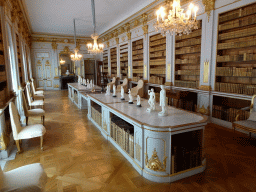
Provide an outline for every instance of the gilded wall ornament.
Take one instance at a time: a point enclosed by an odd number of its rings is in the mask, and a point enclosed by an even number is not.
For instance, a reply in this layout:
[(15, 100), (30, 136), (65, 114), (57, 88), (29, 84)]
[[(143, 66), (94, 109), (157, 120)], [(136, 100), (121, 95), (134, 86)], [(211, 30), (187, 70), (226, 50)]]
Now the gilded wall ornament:
[(148, 34), (148, 25), (144, 25), (142, 28), (144, 32), (144, 35)]
[(198, 88), (201, 90), (207, 91), (211, 91), (212, 89), (210, 85), (202, 85)]
[(119, 38), (117, 36), (115, 39), (116, 44), (119, 44)]
[(106, 42), (108, 48), (109, 46), (109, 42), (110, 41)]
[(127, 32), (126, 34), (129, 41), (130, 39), (131, 41), (131, 32)]
[(207, 110), (203, 104), (202, 106), (199, 110), (198, 108), (198, 112), (205, 115), (209, 115), (210, 113), (209, 105), (207, 108)]
[(215, 0), (202, 0), (203, 5), (204, 3), (205, 8), (205, 12), (207, 12), (208, 18), (208, 23), (211, 15), (211, 11), (214, 10), (215, 6)]
[(207, 59), (204, 63), (204, 68), (203, 81), (204, 83), (208, 83), (209, 79), (209, 62)]
[(52, 49), (55, 50), (57, 50), (58, 44), (56, 42), (52, 42), (51, 46), (52, 44)]
[(148, 168), (154, 171), (165, 171), (166, 169), (166, 161), (167, 157), (165, 155), (163, 162), (160, 161), (156, 151), (156, 149), (155, 147), (151, 158), (148, 161), (148, 156), (146, 152), (146, 154), (145, 163), (147, 168)]

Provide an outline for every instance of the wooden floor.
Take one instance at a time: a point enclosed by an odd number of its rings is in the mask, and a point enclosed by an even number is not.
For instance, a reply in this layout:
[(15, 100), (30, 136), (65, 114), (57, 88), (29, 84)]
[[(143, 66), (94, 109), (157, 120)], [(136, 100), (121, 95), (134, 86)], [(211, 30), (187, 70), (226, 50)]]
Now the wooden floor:
[[(45, 101), (46, 119), (45, 126), (47, 130), (44, 141), (44, 146), (45, 150), (42, 153), (39, 148), (39, 138), (31, 139), (23, 142), (24, 153), (16, 155), (16, 159), (8, 162), (4, 171), (8, 171), (24, 165), (40, 162), (44, 167), (49, 178), (46, 187), (46, 191), (58, 192), (68, 192), (91, 191), (91, 192), (138, 191), (194, 191), (235, 192), (256, 191), (256, 140), (240, 133), (233, 133), (231, 129), (223, 128), (211, 124), (206, 127), (205, 136), (207, 167), (203, 173), (172, 183), (168, 183), (160, 184), (149, 181), (140, 176), (125, 158), (117, 151), (113, 145), (105, 140), (97, 129), (87, 118), (87, 110), (79, 110), (67, 97), (67, 91), (47, 91)], [(30, 120), (30, 123), (40, 122), (40, 118)]]

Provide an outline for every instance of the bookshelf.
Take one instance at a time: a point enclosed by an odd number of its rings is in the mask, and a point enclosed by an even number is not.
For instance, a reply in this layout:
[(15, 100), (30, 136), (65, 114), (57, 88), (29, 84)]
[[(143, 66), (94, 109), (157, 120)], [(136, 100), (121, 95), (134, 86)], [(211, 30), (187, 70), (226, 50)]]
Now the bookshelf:
[(108, 50), (104, 50), (103, 53), (103, 71), (101, 72), (105, 73), (108, 73)]
[(149, 71), (150, 75), (149, 82), (155, 84), (163, 84), (165, 83), (166, 67), (166, 37), (163, 37), (161, 34), (158, 34), (150, 36), (149, 41)]
[(120, 45), (120, 63), (121, 79), (129, 78), (128, 77), (128, 44), (122, 44), (124, 45)]
[(195, 130), (197, 131), (192, 131), (179, 134), (172, 135), (171, 142), (172, 149), (171, 166), (171, 172), (172, 174), (180, 172), (185, 170), (194, 168), (202, 165), (202, 148), (203, 130)]
[(94, 121), (96, 123), (101, 127), (102, 127), (102, 110), (100, 105), (92, 101), (91, 102), (91, 117)]
[(129, 154), (130, 157), (134, 158), (134, 129), (133, 125), (120, 118), (112, 113), (111, 114), (111, 126), (110, 135), (113, 140), (125, 151)]
[(116, 77), (117, 75), (117, 48), (115, 47), (116, 48), (111, 48), (110, 51), (111, 65), (111, 77)]
[(23, 76), (22, 78), (23, 73), (21, 72), (23, 72), (22, 67), (21, 55), (20, 44), (19, 37), (16, 33), (16, 42), (17, 50), (18, 64), (19, 73), (20, 83), (23, 84)]
[(198, 20), (198, 29), (193, 31), (188, 35), (176, 36), (175, 45), (175, 86), (179, 87), (194, 88), (196, 88), (195, 89), (199, 87), (200, 75), (200, 63), (201, 47), (202, 25), (202, 20)]
[(226, 97), (217, 96), (213, 96), (213, 102), (212, 113), (212, 117), (226, 121), (230, 122), (234, 122), (238, 112), (240, 111), (241, 115), (240, 116), (240, 120), (245, 120), (249, 118), (250, 112), (248, 111), (243, 111), (239, 109), (246, 107), (247, 107), (251, 105), (251, 101), (244, 100)]
[(2, 101), (2, 102), (6, 100), (7, 94), (6, 88), (7, 86), (7, 81), (6, 68), (4, 54), (3, 35), (2, 37), (1, 21), (0, 23), (0, 101)]
[(132, 81), (133, 81), (137, 82), (138, 80), (143, 79), (143, 39), (141, 39), (132, 42), (132, 67), (133, 76)]
[(248, 95), (252, 95), (256, 94), (256, 39), (256, 3), (246, 6), (227, 12), (223, 13), (219, 15), (218, 28), (218, 40), (216, 62), (216, 70), (215, 91), (238, 94)]

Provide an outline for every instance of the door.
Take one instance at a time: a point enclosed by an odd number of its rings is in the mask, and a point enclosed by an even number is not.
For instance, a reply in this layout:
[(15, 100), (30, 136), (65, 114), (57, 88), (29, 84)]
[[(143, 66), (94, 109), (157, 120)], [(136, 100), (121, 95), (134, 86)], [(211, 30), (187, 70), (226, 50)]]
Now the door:
[(41, 58), (37, 58), (36, 61), (36, 72), (37, 78), (36, 76), (37, 87), (42, 87), (45, 89), (43, 90), (48, 90), (53, 89), (53, 81), (52, 66), (49, 60), (50, 59)]

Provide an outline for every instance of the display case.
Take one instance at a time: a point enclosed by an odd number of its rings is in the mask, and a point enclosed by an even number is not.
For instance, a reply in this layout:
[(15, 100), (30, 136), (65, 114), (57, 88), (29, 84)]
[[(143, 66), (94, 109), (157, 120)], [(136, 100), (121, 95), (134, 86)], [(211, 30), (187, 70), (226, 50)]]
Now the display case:
[(132, 80), (135, 81), (139, 81), (137, 80), (143, 79), (143, 39), (141, 39), (132, 42), (132, 70), (133, 76)]

